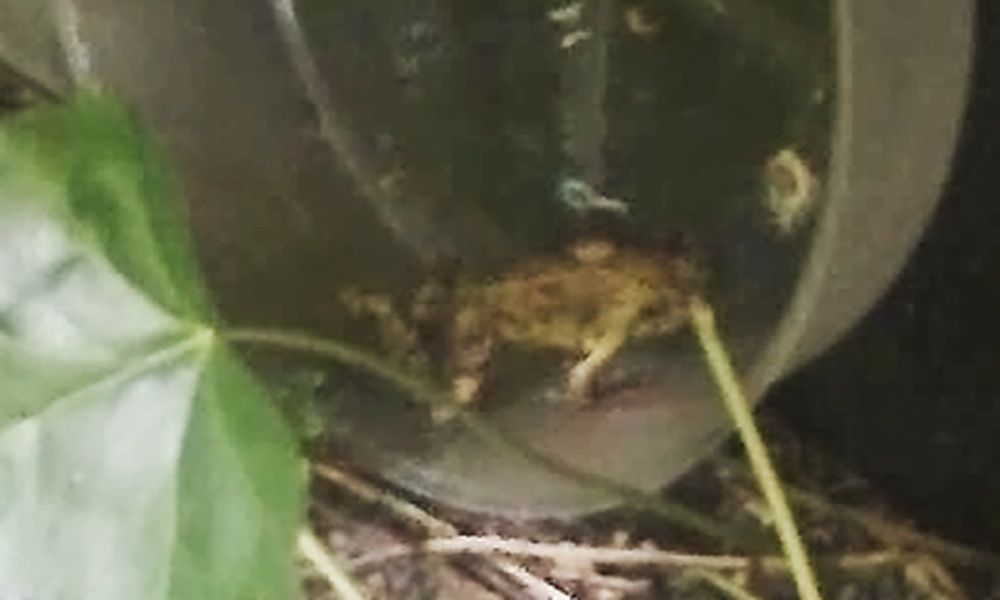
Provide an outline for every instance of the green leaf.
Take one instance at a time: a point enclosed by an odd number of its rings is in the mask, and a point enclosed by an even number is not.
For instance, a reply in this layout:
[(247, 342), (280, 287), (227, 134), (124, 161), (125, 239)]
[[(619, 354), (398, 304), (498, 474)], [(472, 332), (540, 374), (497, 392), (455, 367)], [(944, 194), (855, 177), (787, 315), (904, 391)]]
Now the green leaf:
[(283, 600), (296, 597), (293, 542), (302, 517), (304, 469), (293, 436), (261, 386), (216, 335), (209, 306), (182, 220), (176, 215), (176, 195), (159, 154), (126, 112), (104, 97), (84, 96), (65, 106), (44, 108), (19, 115), (0, 127), (0, 600)]

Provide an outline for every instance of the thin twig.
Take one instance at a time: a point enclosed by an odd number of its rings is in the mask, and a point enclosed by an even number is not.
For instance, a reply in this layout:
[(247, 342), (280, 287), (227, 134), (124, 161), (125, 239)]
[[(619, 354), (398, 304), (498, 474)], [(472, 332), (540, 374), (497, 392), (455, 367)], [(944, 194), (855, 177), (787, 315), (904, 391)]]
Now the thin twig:
[(299, 534), (297, 540), (297, 545), (300, 552), (326, 580), (339, 598), (343, 600), (367, 600), (367, 596), (352, 579), (340, 562), (314, 534), (307, 529), (302, 529)]
[(363, 569), (386, 561), (419, 553), (445, 554), (498, 555), (517, 556), (548, 560), (559, 563), (578, 566), (582, 564), (609, 564), (617, 566), (652, 566), (676, 568), (695, 567), (730, 570), (747, 569), (754, 561), (748, 557), (722, 555), (718, 556), (700, 555), (648, 549), (628, 549), (579, 545), (567, 542), (550, 543), (495, 536), (455, 536), (428, 540), (419, 545), (391, 547), (365, 555), (350, 561), (351, 570)]
[[(428, 513), (418, 506), (373, 485), (347, 472), (327, 464), (313, 464), (313, 470), (319, 477), (344, 489), (365, 501), (381, 505), (396, 516), (419, 529), (427, 536), (448, 538), (458, 536), (459, 532), (455, 526)], [(557, 587), (531, 573), (523, 567), (505, 560), (494, 560), (494, 566), (519, 585), (534, 598), (543, 598), (549, 600), (571, 600), (571, 596)]]
[[(620, 567), (638, 566), (677, 569), (745, 570), (754, 567), (767, 571), (784, 571), (788, 569), (787, 560), (780, 556), (701, 555), (654, 549), (609, 547), (581, 545), (568, 542), (550, 543), (495, 536), (456, 536), (429, 540), (417, 545), (402, 545), (381, 549), (354, 559), (349, 563), (352, 570), (363, 570), (388, 561), (422, 553), (488, 555), (494, 554), (541, 559), (572, 566), (610, 565)], [(845, 569), (873, 568), (898, 563), (901, 559), (900, 553), (881, 552), (854, 554), (823, 560), (832, 566)]]
[[(889, 546), (925, 551), (937, 555), (945, 562), (962, 566), (979, 568), (989, 570), (1000, 570), (1000, 558), (997, 554), (975, 549), (959, 543), (917, 530), (911, 526), (894, 520), (868, 509), (847, 506), (832, 501), (820, 495), (798, 486), (786, 483), (784, 487), (791, 502), (815, 512), (843, 517), (866, 529), (870, 534)], [(738, 460), (721, 457), (716, 460), (727, 469), (746, 477), (753, 476), (745, 464)]]
[(915, 558), (913, 562), (908, 565), (904, 572), (906, 579), (917, 591), (922, 592), (931, 598), (941, 598), (949, 600), (967, 600), (967, 596), (955, 580), (953, 576), (936, 557), (924, 555)]
[(709, 306), (699, 298), (693, 298), (690, 309), (692, 322), (721, 396), (746, 450), (752, 470), (774, 516), (775, 528), (789, 562), (799, 595), (804, 600), (821, 600), (821, 595), (805, 549), (779, 479), (769, 457), (766, 446), (754, 422), (750, 406), (715, 324), (714, 314)]
[(394, 495), (348, 472), (328, 464), (312, 463), (312, 471), (322, 479), (339, 487), (368, 502), (381, 505), (394, 515), (419, 529), (427, 535), (438, 537), (446, 537), (458, 535), (458, 530), (450, 523), (430, 514), (418, 506)]
[(519, 584), (534, 598), (553, 600), (573, 600), (571, 595), (556, 586), (533, 574), (522, 566), (505, 560), (495, 560), (494, 564), (504, 573)]
[(596, 588), (613, 593), (630, 598), (648, 591), (652, 583), (649, 578), (633, 578), (606, 574), (593, 571), (581, 571), (570, 567), (561, 569), (557, 567), (551, 573), (552, 577), (559, 580), (577, 582), (592, 588)]
[(790, 488), (788, 492), (792, 501), (814, 509), (819, 509), (832, 514), (839, 514), (867, 529), (869, 533), (887, 545), (908, 550), (920, 550), (931, 553), (947, 563), (996, 571), (1000, 570), (1000, 556), (974, 549), (952, 541), (918, 531), (904, 524), (893, 521), (867, 510), (838, 505), (800, 489)]

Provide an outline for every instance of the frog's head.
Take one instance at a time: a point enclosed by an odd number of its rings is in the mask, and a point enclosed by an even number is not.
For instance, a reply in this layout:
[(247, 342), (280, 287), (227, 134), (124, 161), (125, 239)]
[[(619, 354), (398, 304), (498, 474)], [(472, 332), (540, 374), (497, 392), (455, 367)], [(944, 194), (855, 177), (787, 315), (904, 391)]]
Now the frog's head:
[(657, 257), (658, 281), (647, 289), (647, 294), (640, 308), (635, 329), (637, 336), (655, 336), (673, 332), (687, 323), (690, 304), (693, 298), (702, 291), (705, 281), (705, 274), (690, 257), (673, 255)]

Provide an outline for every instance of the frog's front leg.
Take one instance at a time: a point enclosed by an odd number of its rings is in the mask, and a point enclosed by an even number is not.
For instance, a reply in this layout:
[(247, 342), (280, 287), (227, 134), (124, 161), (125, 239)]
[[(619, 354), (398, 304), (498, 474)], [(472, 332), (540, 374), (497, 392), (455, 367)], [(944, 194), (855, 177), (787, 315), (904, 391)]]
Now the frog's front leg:
[(408, 324), (395, 309), (391, 300), (387, 295), (363, 291), (348, 287), (339, 293), (339, 300), (350, 315), (356, 318), (370, 320), (375, 327), (381, 348), (392, 362), (414, 368), (422, 369), (427, 367), (426, 361), (421, 352), (417, 333), (412, 325)]
[(593, 395), (594, 380), (599, 372), (627, 341), (639, 310), (632, 307), (624, 307), (609, 320), (609, 326), (604, 329), (602, 335), (584, 344), (585, 356), (571, 368), (568, 376), (567, 395), (570, 403), (580, 406), (589, 403)]

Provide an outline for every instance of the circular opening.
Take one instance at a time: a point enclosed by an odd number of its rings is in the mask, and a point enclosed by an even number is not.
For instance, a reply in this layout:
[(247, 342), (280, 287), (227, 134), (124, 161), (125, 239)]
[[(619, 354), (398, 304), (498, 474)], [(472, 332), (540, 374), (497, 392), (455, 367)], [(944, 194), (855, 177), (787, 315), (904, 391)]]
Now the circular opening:
[[(384, 263), (343, 252), (323, 266), (334, 296), (349, 290), (355, 309), (330, 303), (318, 327), (353, 338), (388, 359), (425, 365), (446, 386), (461, 378), (477, 378), (474, 409), (521, 442), (581, 469), (649, 488), (680, 472), (717, 437), (721, 421), (692, 336), (676, 328), (641, 337), (642, 318), (631, 320), (627, 344), (594, 377), (595, 396), (582, 408), (566, 402), (567, 375), (587, 354), (586, 341), (610, 332), (601, 316), (637, 296), (649, 278), (629, 258), (652, 262), (691, 261), (703, 273), (708, 295), (722, 313), (739, 364), (749, 364), (778, 322), (794, 289), (822, 197), (832, 90), (827, 11), (798, 3), (766, 8), (738, 1), (723, 15), (698, 2), (659, 4), (513, 2), (489, 9), (431, 3), (424, 8), (300, 3), (301, 30), (284, 32), (288, 41), (308, 41), (309, 55), (293, 58), (335, 158), (356, 181), (359, 199), (371, 207), (386, 228), (365, 235), (367, 243), (392, 248)], [(559, 513), (608, 503), (606, 495), (497, 450), (454, 423), (435, 424), (426, 410), (379, 384), (336, 372), (330, 387), (332, 438), (409, 487), (464, 507), (518, 513)], [(581, 240), (598, 239), (612, 246), (610, 275), (573, 253)], [(428, 288), (443, 299), (430, 325), (419, 318)], [(455, 370), (470, 361), (478, 371)]]

